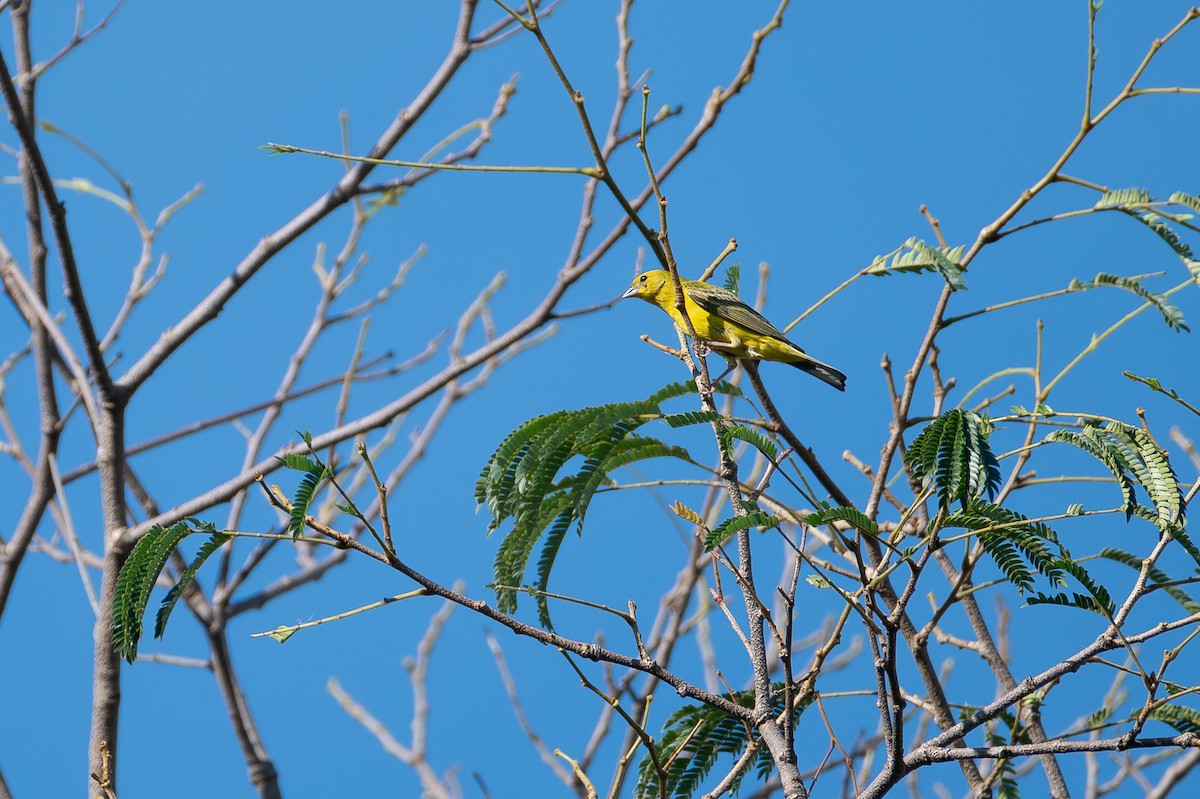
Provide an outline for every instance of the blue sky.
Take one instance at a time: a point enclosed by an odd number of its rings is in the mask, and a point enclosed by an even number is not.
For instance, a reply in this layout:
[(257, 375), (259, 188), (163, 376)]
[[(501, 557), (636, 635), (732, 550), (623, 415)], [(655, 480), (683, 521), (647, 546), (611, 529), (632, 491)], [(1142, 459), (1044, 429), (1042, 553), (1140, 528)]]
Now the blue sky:
[[(1079, 127), (1084, 77), (1087, 5), (1080, 3), (795, 3), (764, 49), (753, 81), (667, 185), (672, 245), (684, 272), (694, 278), (732, 236), (749, 295), (760, 263), (771, 265), (766, 314), (784, 325), (827, 291), (909, 237), (934, 238), (917, 208), (927, 204), (951, 244), (966, 244), (1048, 168)], [(201, 182), (205, 191), (169, 223), (157, 246), (171, 255), (167, 277), (134, 315), (116, 349), (128, 366), (264, 236), (314, 200), (343, 170), (335, 161), (261, 151), (267, 141), (338, 150), (338, 113), (347, 112), (354, 151), (363, 152), (440, 63), (454, 23), (454, 3), (180, 5), (130, 2), (108, 28), (44, 76), (38, 115), (90, 145), (130, 182), (147, 218)], [(336, 706), (323, 687), (331, 675), (403, 736), (412, 706), (400, 660), (414, 650), (432, 605), (407, 603), (299, 634), (283, 646), (242, 635), (326, 615), (409, 589), (390, 572), (359, 562), (234, 623), (235, 657), (287, 795), (415, 795), (416, 781)], [(421, 244), (429, 251), (371, 325), (365, 352), (409, 358), (453, 321), (499, 271), (508, 279), (492, 306), (500, 330), (522, 318), (552, 283), (574, 235), (583, 180), (575, 175), (442, 174), (418, 186), (372, 220), (361, 243), (370, 263), (345, 305), (370, 297)], [(393, 518), (403, 518), (404, 551), (430, 575), (484, 597), (496, 544), (471, 498), (476, 474), (497, 442), (525, 419), (548, 411), (642, 397), (686, 374), (637, 336), (673, 339), (667, 318), (642, 303), (620, 303), (611, 310), (562, 322), (554, 337), (502, 367), (485, 389), (458, 405), (428, 454), (393, 498)], [(7, 674), (25, 687), (7, 700), (0, 737), (0, 764), (15, 796), (58, 795), (80, 788), (87, 742), (92, 618), (73, 566), (30, 557), (0, 629)], [(868, 491), (840, 453), (873, 462), (887, 434), (888, 401), (878, 364), (886, 352), (901, 371), (909, 366), (941, 285), (935, 275), (863, 279), (794, 330), (793, 339), (850, 377), (845, 396), (781, 365), (762, 370), (783, 412), (844, 483)], [(144, 387), (129, 414), (130, 443), (269, 397), (307, 322), (318, 291), (311, 266), (319, 243), (340, 248), (349, 222), (345, 213), (320, 224), (291, 246)], [(188, 796), (251, 795), (213, 680), (199, 671), (142, 663), (126, 670), (121, 796)], [(459, 610), (438, 645), (432, 676), (431, 759), (439, 770), (459, 764), (467, 796), (481, 795), (469, 775), (477, 771), (493, 796), (562, 791), (521, 739), (483, 638), (484, 622)], [(532, 38), (520, 36), (476, 56), (393, 157), (415, 160), (449, 132), (489, 111), (501, 84), (518, 73), (518, 91), (479, 163), (589, 166), (589, 154), (570, 105)], [(1131, 219), (1111, 213), (1035, 228), (985, 249), (950, 308), (952, 315), (1107, 273), (1168, 272), (1149, 284), (1162, 291), (1186, 276), (1171, 251)], [(651, 69), (652, 106), (683, 104), (683, 115), (652, 131), (651, 156), (662, 160), (693, 125), (713, 87), (727, 82), (774, 4), (660, 1), (634, 6), (632, 75)], [(604, 603), (652, 608), (676, 571), (682, 538), (649, 495), (619, 495), (598, 504), (581, 539), (567, 541), (555, 584)], [(1200, 103), (1186, 95), (1138, 97), (1101, 124), (1065, 171), (1104, 186), (1200, 193), (1192, 133), (1200, 126)], [(1133, 296), (1114, 289), (1055, 299), (967, 323), (945, 342), (940, 365), (965, 390), (1001, 367), (1033, 363), (1036, 319), (1044, 319), (1046, 369), (1056, 372), (1097, 332), (1137, 306)], [(1079, 367), (1050, 404), (1135, 421), (1134, 408), (1145, 406), (1152, 424), (1187, 423), (1170, 403), (1120, 376), (1131, 368), (1200, 401), (1194, 340), (1146, 312)], [(579, 751), (599, 709), (553, 651), (501, 635), (530, 716), (550, 745)], [(102, 328), (120, 305), (138, 245), (127, 216), (93, 195), (65, 192), (86, 289)], [(546, 32), (601, 128), (608, 120), (614, 90), (615, 4), (570, 0), (545, 23)], [(165, 508), (237, 473), (245, 439), (228, 425), (133, 462)], [(1102, 105), (1122, 86), (1150, 43), (1180, 20), (1186, 3), (1107, 4), (1099, 15), (1096, 96)], [(615, 297), (632, 277), (640, 243), (629, 236), (569, 293), (564, 308), (583, 308)], [(1144, 85), (1186, 85), (1193, 80), (1198, 31), (1190, 28), (1153, 63)], [(269, 440), (268, 451), (330, 423), (334, 399), (328, 394), (297, 404)], [(67, 141), (43, 136), (52, 172), (114, 189), (112, 179)], [(402, 393), (445, 363), (444, 351), (408, 376), (363, 387), (349, 408), (358, 415)], [(350, 324), (333, 333), (306, 367), (301, 385), (341, 371), (358, 331)], [(54, 53), (69, 36), (73, 9), (42, 3), (34, 11), (37, 56)], [(27, 444), (37, 439), (28, 369), (8, 378), (6, 403)], [(1066, 184), (1049, 189), (1021, 217), (1030, 219), (1090, 206), (1096, 195)], [(19, 188), (0, 186), (0, 236), (24, 262)], [(95, 481), (81, 480), (68, 494), (84, 541), (98, 546)], [(181, 611), (155, 652), (203, 657), (197, 625)], [(0, 479), (23, 488), (1, 506), (7, 529), (19, 514), (26, 480), (10, 460), (1, 460)], [(0, 310), (1, 358), (25, 341), (24, 325), (6, 303)], [(632, 149), (612, 164), (618, 180), (635, 195), (645, 176)], [(67, 468), (90, 459), (90, 438), (79, 424), (63, 443)], [(1046, 664), (1038, 639), (1013, 641), (1024, 674)], [(271, 524), (272, 513), (252, 496), (243, 526)], [(1116, 526), (1093, 532), (1133, 548), (1135, 529)], [(595, 618), (566, 610), (574, 635), (589, 637)], [(1027, 506), (1062, 508), (1065, 495), (1045, 488)], [(1174, 298), (1191, 321), (1200, 317), (1195, 289)], [(605, 233), (620, 211), (603, 198), (596, 228)], [(400, 441), (425, 423), (427, 404), (400, 425)], [(1196, 478), (1185, 456), (1171, 448), (1182, 480)], [(1029, 403), (1030, 383), (1016, 378), (1013, 402)], [(280, 551), (262, 581), (289, 568)], [(498, 19), (500, 9), (481, 2), (480, 21)], [(927, 389), (914, 407), (928, 413)], [(1092, 469), (1081, 456), (1066, 468)]]

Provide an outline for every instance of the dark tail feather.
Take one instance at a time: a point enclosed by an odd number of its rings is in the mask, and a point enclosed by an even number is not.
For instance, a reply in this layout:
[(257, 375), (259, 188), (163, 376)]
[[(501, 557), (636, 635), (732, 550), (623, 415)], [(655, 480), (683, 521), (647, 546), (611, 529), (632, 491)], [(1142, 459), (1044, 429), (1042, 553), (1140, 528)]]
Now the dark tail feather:
[(804, 360), (791, 362), (793, 366), (814, 376), (841, 391), (845, 391), (846, 375), (832, 367), (810, 358)]

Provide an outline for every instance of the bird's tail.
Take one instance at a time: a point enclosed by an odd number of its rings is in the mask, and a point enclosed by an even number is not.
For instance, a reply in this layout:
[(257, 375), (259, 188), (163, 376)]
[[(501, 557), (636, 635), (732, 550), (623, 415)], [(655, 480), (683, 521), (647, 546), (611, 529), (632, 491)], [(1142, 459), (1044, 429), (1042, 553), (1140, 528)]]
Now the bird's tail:
[(840, 391), (845, 391), (846, 375), (831, 366), (806, 356), (803, 360), (789, 362), (795, 367), (822, 380)]

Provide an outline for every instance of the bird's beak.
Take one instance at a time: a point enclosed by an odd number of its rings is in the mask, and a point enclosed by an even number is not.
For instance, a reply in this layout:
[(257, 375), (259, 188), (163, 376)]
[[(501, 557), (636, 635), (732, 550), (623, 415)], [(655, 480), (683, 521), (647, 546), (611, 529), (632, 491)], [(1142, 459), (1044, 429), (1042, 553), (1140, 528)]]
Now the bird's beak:
[(637, 286), (631, 286), (621, 295), (621, 299), (633, 297), (637, 294)]

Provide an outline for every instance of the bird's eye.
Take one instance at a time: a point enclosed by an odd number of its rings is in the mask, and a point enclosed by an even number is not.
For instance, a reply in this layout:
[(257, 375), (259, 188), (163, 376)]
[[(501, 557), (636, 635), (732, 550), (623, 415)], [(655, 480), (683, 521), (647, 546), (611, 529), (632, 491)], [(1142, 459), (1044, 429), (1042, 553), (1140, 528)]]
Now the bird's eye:
[(639, 282), (644, 283), (645, 283), (647, 279), (646, 275), (642, 275), (639, 279)]

